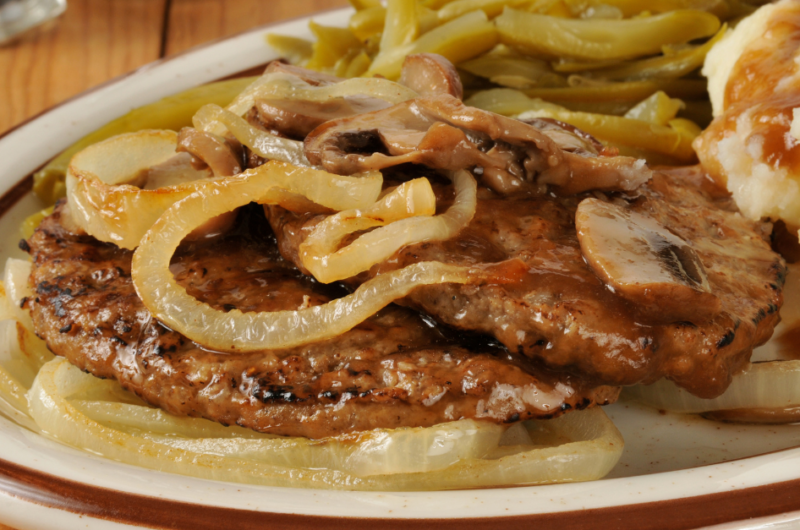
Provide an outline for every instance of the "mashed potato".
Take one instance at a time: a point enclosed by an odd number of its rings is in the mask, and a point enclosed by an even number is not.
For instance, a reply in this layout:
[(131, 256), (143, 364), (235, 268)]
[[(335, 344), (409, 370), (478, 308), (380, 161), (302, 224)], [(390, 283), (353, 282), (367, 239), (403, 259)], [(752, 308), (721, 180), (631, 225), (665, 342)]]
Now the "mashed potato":
[(743, 213), (753, 219), (767, 218), (783, 220), (796, 231), (800, 225), (800, 120), (795, 119), (800, 113), (800, 0), (784, 0), (765, 6), (743, 21), (710, 51), (702, 72), (709, 78), (709, 89), (715, 120), (694, 144), (701, 161), (709, 172), (730, 190)]

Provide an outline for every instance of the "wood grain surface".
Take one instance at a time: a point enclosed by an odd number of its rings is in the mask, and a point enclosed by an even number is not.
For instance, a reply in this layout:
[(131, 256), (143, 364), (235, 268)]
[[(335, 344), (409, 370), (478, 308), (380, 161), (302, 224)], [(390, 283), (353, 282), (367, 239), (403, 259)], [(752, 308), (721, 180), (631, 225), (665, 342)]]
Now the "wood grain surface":
[(174, 54), (208, 41), (228, 36), (262, 24), (310, 14), (316, 11), (346, 6), (348, 0), (68, 0), (67, 10), (59, 19), (24, 36), (19, 40), (0, 48), (0, 96), (0, 133), (54, 105), (87, 89), (137, 68), (161, 57)]

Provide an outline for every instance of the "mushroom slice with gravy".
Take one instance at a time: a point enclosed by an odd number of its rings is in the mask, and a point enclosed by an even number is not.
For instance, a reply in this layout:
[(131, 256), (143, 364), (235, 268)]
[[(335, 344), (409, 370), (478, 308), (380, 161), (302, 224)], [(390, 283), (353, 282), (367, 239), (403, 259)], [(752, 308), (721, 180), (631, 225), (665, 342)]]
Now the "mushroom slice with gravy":
[(303, 139), (313, 130), (324, 122), (388, 108), (392, 104), (382, 99), (363, 96), (333, 98), (323, 102), (302, 100), (271, 98), (258, 99), (255, 106), (260, 123), (268, 130), (273, 130), (293, 138)]
[(442, 94), (446, 94), (461, 100), (463, 96), (463, 86), (459, 75), (455, 67), (447, 59), (440, 55), (428, 53), (408, 55), (404, 61), (399, 82), (403, 85), (410, 88), (423, 96), (434, 96)]
[(712, 293), (704, 266), (698, 256), (688, 243), (651, 218), (613, 203), (588, 197), (579, 204), (575, 220), (582, 253), (590, 267), (609, 288), (635, 305), (638, 313), (650, 323), (664, 323), (684, 321), (695, 323), (707, 321), (721, 310), (720, 299)]
[(451, 171), (476, 168), (483, 174), (482, 182), (503, 195), (527, 189), (541, 190), (548, 184), (559, 195), (570, 195), (594, 189), (632, 191), (650, 179), (652, 174), (643, 161), (621, 156), (598, 156), (589, 151), (574, 152), (562, 148), (549, 136), (536, 127), (517, 120), (467, 106), (450, 94), (405, 101), (386, 109), (323, 123), (305, 138), (305, 153), (310, 162), (334, 173), (346, 175), (368, 170), (377, 170), (405, 163), (421, 164), (437, 170)]
[(199, 162), (198, 166), (207, 165), (216, 177), (236, 175), (242, 171), (241, 154), (236, 154), (230, 144), (221, 137), (212, 133), (201, 131), (193, 128), (185, 127), (180, 132), (177, 139), (177, 152), (186, 152), (192, 155)]

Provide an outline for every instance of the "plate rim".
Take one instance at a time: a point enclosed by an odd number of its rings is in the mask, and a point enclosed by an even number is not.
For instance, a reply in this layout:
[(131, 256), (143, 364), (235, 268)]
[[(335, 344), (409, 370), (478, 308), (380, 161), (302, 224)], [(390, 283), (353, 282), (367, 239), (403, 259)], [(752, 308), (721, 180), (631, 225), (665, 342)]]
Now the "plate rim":
[[(232, 515), (242, 529), (263, 527), (265, 520), (274, 528), (373, 528), (377, 523), (386, 528), (405, 528), (412, 524), (443, 528), (471, 528), (497, 522), (497, 517), (512, 528), (527, 528), (534, 524), (541, 528), (586, 528), (601, 524), (615, 524), (633, 528), (691, 528), (783, 513), (800, 509), (800, 469), (796, 477), (782, 482), (740, 486), (731, 486), (731, 490), (645, 502), (623, 501), (613, 506), (501, 516), (460, 518), (368, 517), (347, 518), (272, 511), (248, 510), (185, 502), (96, 486), (88, 482), (74, 481), (9, 461), (0, 452), (0, 493), (49, 508), (71, 512), (96, 519), (157, 528), (218, 528), (219, 520), (230, 524)], [(96, 93), (123, 84), (130, 79), (144, 76), (171, 62), (202, 55), (215, 46), (293, 24), (304, 23), (313, 18), (344, 17), (352, 8), (328, 10), (263, 25), (205, 43), (157, 60), (91, 88), (34, 115), (0, 134), (0, 146), (11, 142), (15, 135), (24, 134), (26, 128), (42, 120), (56, 110), (80, 103)], [(0, 187), (7, 187), (0, 198), (0, 217), (32, 188), (32, 171), (17, 181), (8, 183), (9, 178), (0, 177)], [(113, 498), (118, 500), (138, 500), (139, 509), (109, 510), (96, 500)], [(142, 506), (165, 506), (158, 519), (152, 518)], [(184, 515), (166, 525), (164, 517), (171, 512), (178, 513), (178, 507)], [(794, 458), (800, 463), (800, 448), (773, 452), (778, 457), (794, 450)], [(710, 466), (735, 466), (736, 460)], [(209, 79), (205, 82), (234, 77), (234, 74)], [(519, 487), (506, 490), (520, 492), (532, 487)], [(83, 497), (67, 495), (69, 491), (82, 492)], [(612, 480), (634, 482), (638, 477)], [(213, 514), (224, 514), (224, 519), (212, 519)], [(744, 459), (751, 461), (767, 454)], [(292, 490), (297, 492), (318, 490)]]

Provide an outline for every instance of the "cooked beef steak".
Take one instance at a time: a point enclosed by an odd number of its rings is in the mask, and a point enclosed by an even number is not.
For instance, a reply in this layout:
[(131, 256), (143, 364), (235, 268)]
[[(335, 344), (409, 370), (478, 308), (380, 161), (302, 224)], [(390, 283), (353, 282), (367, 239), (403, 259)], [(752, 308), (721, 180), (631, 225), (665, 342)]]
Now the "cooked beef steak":
[[(529, 274), (521, 284), (481, 286), (447, 284), (419, 288), (403, 302), (450, 326), (493, 335), (512, 351), (545, 363), (551, 369), (592, 378), (597, 384), (626, 385), (667, 377), (701, 397), (713, 397), (725, 391), (733, 374), (746, 363), (753, 348), (767, 341), (779, 319), (786, 263), (770, 249), (768, 225), (748, 221), (739, 214), (731, 199), (710, 188), (701, 172), (690, 169), (658, 174), (648, 183), (631, 194), (529, 195), (501, 196), (485, 188), (480, 189), (476, 215), (469, 226), (455, 239), (412, 245), (351, 282), (357, 283), (377, 274), (420, 261), (435, 260), (459, 264), (487, 263), (517, 258), (529, 265)], [(589, 196), (623, 204), (626, 209), (646, 215), (686, 241), (704, 264), (712, 293), (720, 299), (720, 310), (707, 322), (654, 322), (643, 319), (634, 304), (611, 291), (585, 262), (576, 232), (575, 215), (579, 202)], [(283, 255), (298, 264), (297, 247), (320, 216), (294, 214), (273, 206), (269, 215)], [(449, 188), (440, 189), (442, 210), (447, 207)]]
[[(63, 204), (43, 222), (28, 242), (34, 262), (31, 281), (36, 297), (28, 302), (36, 330), (53, 352), (97, 376), (114, 378), (148, 402), (176, 414), (204, 417), (265, 432), (315, 438), (380, 427), (427, 426), (457, 418), (482, 418), (497, 422), (552, 417), (571, 409), (615, 400), (618, 388), (589, 388), (576, 377), (554, 377), (545, 370), (535, 370), (526, 359), (479, 342), (470, 351), (464, 337), (458, 344), (431, 323), (408, 310), (393, 305), (349, 332), (328, 341), (287, 350), (242, 354), (227, 354), (208, 351), (154, 320), (137, 297), (130, 277), (131, 253), (88, 236), (70, 232), (62, 221), (66, 213)], [(281, 258), (260, 207), (242, 213), (236, 228), (226, 236), (208, 241), (183, 244), (170, 266), (177, 280), (189, 293), (219, 309), (237, 308), (243, 311), (272, 311), (321, 304), (342, 293), (342, 289), (317, 284)]]

